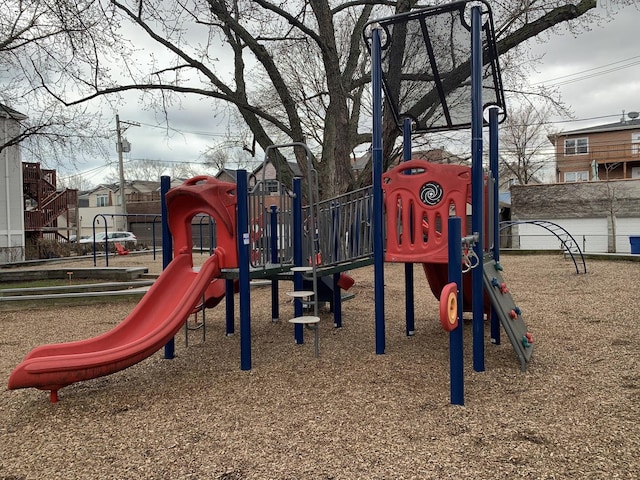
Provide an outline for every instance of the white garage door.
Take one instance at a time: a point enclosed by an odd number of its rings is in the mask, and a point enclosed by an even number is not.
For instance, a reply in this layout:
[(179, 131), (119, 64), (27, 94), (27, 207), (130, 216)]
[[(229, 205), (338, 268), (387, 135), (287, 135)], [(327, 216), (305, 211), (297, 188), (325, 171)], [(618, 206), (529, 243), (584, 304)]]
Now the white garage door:
[[(607, 252), (607, 218), (584, 218), (582, 219), (547, 219), (548, 221), (556, 224), (562, 227), (569, 232), (583, 252)], [(557, 250), (562, 248), (561, 243), (555, 235), (549, 232), (541, 226), (529, 224), (521, 224), (518, 226), (520, 238), (520, 248), (525, 249), (542, 249)]]
[(618, 218), (616, 224), (616, 253), (630, 253), (630, 245), (629, 236), (640, 236), (640, 218)]

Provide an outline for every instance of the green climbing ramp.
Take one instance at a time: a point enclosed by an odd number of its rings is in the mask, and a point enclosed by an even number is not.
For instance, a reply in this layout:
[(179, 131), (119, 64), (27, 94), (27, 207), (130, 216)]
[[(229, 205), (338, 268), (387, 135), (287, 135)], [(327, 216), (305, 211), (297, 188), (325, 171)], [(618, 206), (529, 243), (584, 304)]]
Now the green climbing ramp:
[(523, 319), (521, 310), (517, 307), (501, 274), (502, 267), (494, 260), (492, 255), (487, 255), (484, 261), (484, 284), (485, 290), (490, 299), (494, 311), (497, 315), (521, 363), (522, 371), (526, 371), (526, 367), (533, 353), (533, 338), (528, 331)]

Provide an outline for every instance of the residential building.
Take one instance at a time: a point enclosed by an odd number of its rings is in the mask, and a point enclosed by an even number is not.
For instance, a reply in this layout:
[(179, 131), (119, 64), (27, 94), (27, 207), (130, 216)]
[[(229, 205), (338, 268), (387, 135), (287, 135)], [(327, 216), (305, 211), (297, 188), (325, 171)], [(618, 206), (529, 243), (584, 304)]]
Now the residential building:
[[(270, 160), (265, 163), (262, 163), (251, 172), (248, 181), (249, 188), (254, 187), (259, 182), (264, 180), (266, 189), (269, 193), (281, 193), (281, 185), (278, 176), (278, 172), (275, 165)], [(287, 161), (288, 164), (294, 176), (301, 176), (302, 172), (296, 161)]]
[[(123, 231), (128, 230), (139, 236), (143, 244), (146, 239), (151, 241), (153, 236), (152, 227), (154, 223), (160, 224), (161, 204), (160, 182), (136, 180), (132, 180), (125, 183), (126, 207), (128, 217), (127, 222), (124, 221), (121, 197), (120, 184), (102, 184), (89, 191), (82, 193), (79, 198), (79, 226), (79, 236), (92, 236), (94, 231), (115, 230)], [(172, 179), (171, 186), (174, 187), (183, 183), (184, 179)], [(160, 231), (158, 227), (158, 237)]]
[(223, 182), (236, 183), (237, 179), (237, 170), (233, 170), (225, 168), (221, 168), (216, 174), (214, 177)]
[(19, 144), (13, 144), (12, 140), (20, 135), (21, 129), (21, 122), (28, 117), (4, 105), (0, 104), (0, 166), (2, 178), (4, 179), (0, 192), (0, 263), (6, 263), (24, 260), (25, 252), (24, 218), (23, 213), (22, 168)]
[(549, 136), (549, 140), (555, 146), (557, 179), (558, 183), (605, 180), (635, 179), (640, 178), (640, 120), (638, 112), (630, 112), (626, 115), (623, 111), (622, 117), (618, 122), (563, 132)]

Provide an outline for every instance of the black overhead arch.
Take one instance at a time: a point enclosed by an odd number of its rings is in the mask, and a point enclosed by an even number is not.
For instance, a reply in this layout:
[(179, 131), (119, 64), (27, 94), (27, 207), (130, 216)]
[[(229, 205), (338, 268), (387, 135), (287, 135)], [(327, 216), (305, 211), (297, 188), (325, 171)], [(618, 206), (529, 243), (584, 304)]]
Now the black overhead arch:
[(527, 224), (536, 225), (545, 229), (556, 236), (560, 240), (561, 244), (573, 261), (577, 274), (581, 273), (578, 265), (579, 261), (582, 265), (583, 271), (582, 273), (587, 273), (586, 265), (583, 253), (578, 243), (568, 231), (558, 224), (544, 220), (527, 220), (525, 221), (508, 221), (500, 222), (500, 231), (512, 226), (522, 224)]

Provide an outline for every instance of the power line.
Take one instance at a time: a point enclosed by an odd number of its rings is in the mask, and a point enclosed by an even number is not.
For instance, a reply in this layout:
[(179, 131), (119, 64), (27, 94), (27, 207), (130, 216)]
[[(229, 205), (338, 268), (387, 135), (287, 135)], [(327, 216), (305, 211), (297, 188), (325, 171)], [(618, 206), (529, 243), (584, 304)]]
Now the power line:
[[(640, 63), (640, 56), (634, 56), (599, 66), (573, 73), (537, 82), (533, 83), (532, 86), (545, 84), (546, 85), (554, 85), (554, 81), (563, 80), (555, 85), (558, 86), (593, 77), (634, 66)], [(567, 78), (598, 70), (629, 61), (632, 60), (637, 60), (628, 65), (619, 66), (613, 69), (576, 79), (566, 80), (563, 79), (569, 79)]]
[(633, 66), (640, 65), (640, 61), (637, 61), (627, 65), (598, 72), (581, 77), (560, 82), (550, 85), (555, 86), (562, 86), (577, 82), (590, 79), (625, 69)]
[(155, 125), (142, 122), (137, 122), (141, 125), (151, 128), (166, 130), (181, 134), (189, 134), (210, 137), (226, 137), (228, 134), (221, 133), (217, 133), (201, 131), (194, 130), (178, 129), (165, 124), (157, 124)]

